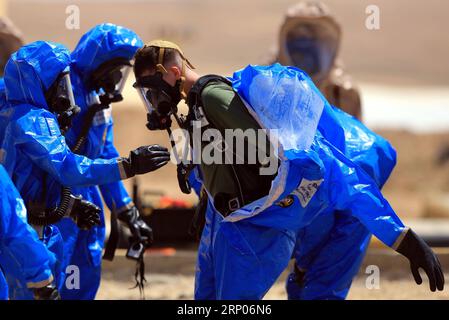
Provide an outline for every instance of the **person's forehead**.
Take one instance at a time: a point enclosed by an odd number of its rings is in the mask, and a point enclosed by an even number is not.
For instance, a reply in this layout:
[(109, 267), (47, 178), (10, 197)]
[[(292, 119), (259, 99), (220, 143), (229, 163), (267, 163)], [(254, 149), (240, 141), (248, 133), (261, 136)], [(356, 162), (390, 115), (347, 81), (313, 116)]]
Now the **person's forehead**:
[(320, 28), (321, 26), (313, 22), (302, 22), (297, 24), (288, 31), (288, 35), (291, 36), (306, 36), (315, 35)]
[(303, 21), (299, 22), (295, 25), (289, 30), (287, 35), (289, 38), (302, 37), (322, 37), (335, 36), (336, 32), (335, 27), (326, 21), (308, 20), (310, 21)]

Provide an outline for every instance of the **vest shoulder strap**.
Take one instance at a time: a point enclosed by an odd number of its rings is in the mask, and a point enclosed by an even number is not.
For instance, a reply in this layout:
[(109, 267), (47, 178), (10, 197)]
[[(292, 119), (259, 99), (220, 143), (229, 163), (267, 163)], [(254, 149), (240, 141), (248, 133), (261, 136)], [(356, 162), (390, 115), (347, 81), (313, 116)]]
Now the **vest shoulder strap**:
[(219, 75), (210, 74), (199, 78), (195, 83), (191, 89), (188, 96), (187, 103), (191, 108), (194, 107), (202, 107), (203, 105), (201, 100), (201, 96), (202, 92), (206, 86), (212, 82), (222, 82), (231, 85), (231, 81), (224, 77)]

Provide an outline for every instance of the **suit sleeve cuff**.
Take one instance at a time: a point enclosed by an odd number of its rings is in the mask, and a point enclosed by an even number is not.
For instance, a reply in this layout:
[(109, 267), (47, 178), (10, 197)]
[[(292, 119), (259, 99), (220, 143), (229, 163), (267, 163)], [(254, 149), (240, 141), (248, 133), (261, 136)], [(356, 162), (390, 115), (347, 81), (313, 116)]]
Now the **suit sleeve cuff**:
[(125, 163), (123, 159), (119, 159), (118, 162), (118, 167), (121, 181), (122, 180), (124, 180), (130, 177), (132, 177), (127, 174), (127, 170), (125, 168)]
[(397, 250), (401, 244), (407, 233), (410, 229), (409, 227), (405, 227), (399, 235), (391, 247), (392, 249)]
[(48, 279), (37, 282), (29, 282), (27, 283), (27, 287), (31, 289), (37, 288), (41, 288), (46, 286), (53, 282), (53, 278), (54, 279), (52, 275), (50, 275), (50, 277)]

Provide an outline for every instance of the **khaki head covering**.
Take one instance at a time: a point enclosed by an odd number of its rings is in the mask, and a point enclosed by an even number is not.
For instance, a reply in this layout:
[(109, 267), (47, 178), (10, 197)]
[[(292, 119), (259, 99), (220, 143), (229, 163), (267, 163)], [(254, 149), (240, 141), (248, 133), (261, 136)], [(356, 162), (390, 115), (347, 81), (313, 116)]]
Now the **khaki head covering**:
[(322, 42), (324, 48), (328, 48), (330, 52), (326, 52), (332, 56), (332, 64), (325, 70), (320, 70), (319, 74), (315, 75), (319, 79), (324, 78), (328, 75), (335, 61), (339, 48), (341, 36), (341, 29), (339, 23), (331, 16), (330, 11), (327, 6), (322, 3), (314, 1), (304, 1), (288, 8), (283, 25), (280, 30), (279, 41), (278, 61), (282, 64), (287, 65), (294, 65), (288, 51), (287, 40), (289, 34), (299, 30), (306, 25), (314, 25), (314, 35), (310, 35), (318, 38), (317, 40)]
[(23, 38), (21, 33), (7, 17), (0, 17), (0, 74), (2, 77), (5, 65), (12, 53), (18, 50), (23, 44)]
[(155, 47), (160, 48), (157, 67), (159, 71), (163, 72), (167, 72), (163, 66), (163, 61), (164, 57), (165, 49), (173, 49), (177, 51), (181, 57), (182, 59), (187, 65), (190, 69), (195, 69), (194, 67), (185, 56), (180, 47), (176, 44), (172, 42), (165, 40), (154, 40), (145, 44), (144, 48), (149, 47)]
[(158, 72), (163, 73), (169, 73), (164, 66), (164, 59), (165, 49), (173, 49), (177, 51), (181, 57), (182, 61), (180, 92), (182, 98), (185, 99), (188, 97), (185, 91), (185, 86), (186, 76), (185, 66), (187, 65), (190, 69), (194, 69), (194, 67), (185, 56), (180, 47), (176, 44), (172, 42), (165, 40), (161, 40), (157, 39), (159, 40), (154, 40), (147, 43), (145, 45), (142, 49), (149, 47), (154, 47), (159, 48), (158, 58), (158, 62), (156, 66)]

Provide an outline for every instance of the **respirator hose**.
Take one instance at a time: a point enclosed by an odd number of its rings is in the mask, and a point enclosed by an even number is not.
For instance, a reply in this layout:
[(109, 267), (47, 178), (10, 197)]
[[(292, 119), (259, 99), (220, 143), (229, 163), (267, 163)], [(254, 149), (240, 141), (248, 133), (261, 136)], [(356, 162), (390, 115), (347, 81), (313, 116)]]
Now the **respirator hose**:
[(59, 221), (65, 216), (69, 208), (71, 199), (71, 192), (70, 188), (64, 187), (61, 190), (61, 202), (59, 206), (54, 210), (45, 212), (45, 215), (38, 215), (43, 212), (38, 212), (38, 214), (33, 214), (33, 207), (28, 208), (29, 213), (28, 218), (28, 222), (33, 225), (40, 226), (44, 226), (57, 223)]

